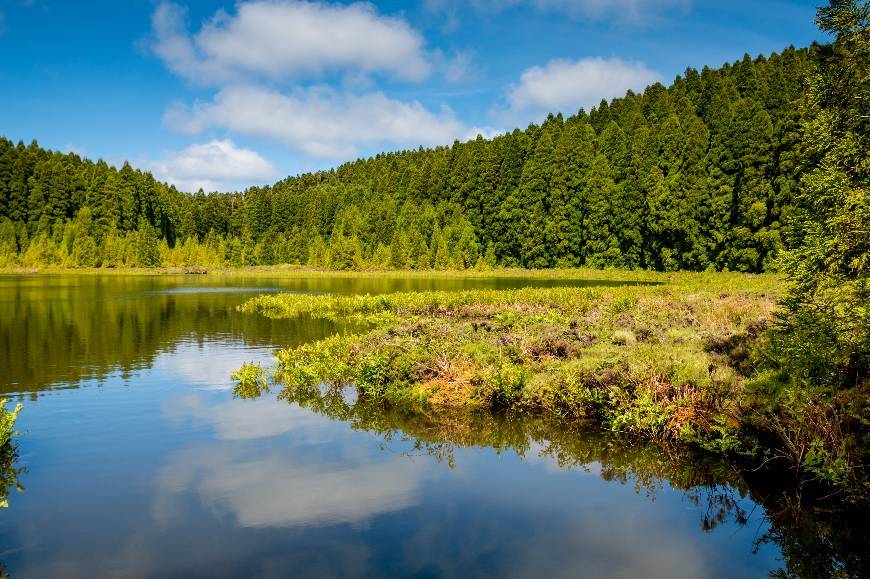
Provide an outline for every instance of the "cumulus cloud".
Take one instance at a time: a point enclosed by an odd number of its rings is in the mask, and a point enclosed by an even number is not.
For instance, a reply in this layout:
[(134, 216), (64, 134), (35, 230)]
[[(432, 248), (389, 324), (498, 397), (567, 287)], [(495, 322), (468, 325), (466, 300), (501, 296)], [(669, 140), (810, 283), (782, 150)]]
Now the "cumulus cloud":
[[(211, 97), (188, 104), (176, 103), (164, 114), (164, 125), (191, 136), (212, 130), (279, 140), (305, 156), (338, 161), (345, 160), (365, 151), (450, 144), (453, 140), (497, 133), (497, 129), (469, 127), (460, 121), (449, 107), (429, 108), (417, 100), (396, 100), (377, 88), (376, 80), (385, 75), (400, 81), (419, 81), (434, 72), (448, 83), (465, 82), (472, 76), (472, 56), (466, 52), (425, 51), (423, 36), (403, 19), (380, 14), (373, 5), (363, 2), (348, 4), (290, 0), (248, 0), (239, 2), (231, 13), (220, 11), (192, 32), (188, 29), (186, 8), (174, 3), (162, 2), (153, 13), (151, 49), (175, 75), (216, 89)], [(234, 181), (235, 174), (220, 179), (197, 169), (206, 164), (201, 149), (183, 151), (155, 165), (155, 172), (186, 189)], [(250, 169), (250, 174), (259, 176), (268, 173), (265, 160), (234, 154), (235, 166)]]
[(159, 178), (173, 184), (180, 190), (192, 192), (201, 188), (206, 191), (226, 191), (248, 186), (255, 182), (268, 181), (278, 175), (274, 165), (254, 150), (237, 147), (230, 139), (212, 141), (201, 144), (194, 144), (180, 151), (171, 152), (161, 160), (143, 163)]
[(187, 31), (185, 8), (173, 3), (159, 4), (152, 17), (153, 51), (176, 74), (198, 83), (222, 84), (250, 77), (261, 77), (273, 80), (290, 80), (336, 72), (365, 73), (386, 73), (402, 80), (420, 80), (428, 75), (430, 67), (423, 45), (423, 37), (402, 19), (380, 15), (370, 3), (359, 3), (347, 5), (299, 1), (254, 0), (237, 4), (234, 15), (220, 11), (193, 35)]
[(581, 107), (588, 109), (599, 104), (600, 100), (622, 96), (628, 89), (640, 91), (650, 84), (661, 80), (661, 76), (641, 63), (628, 61), (617, 58), (607, 58), (593, 57), (575, 61), (560, 59), (552, 60), (544, 66), (535, 66), (523, 71), (519, 82), (510, 88), (507, 95), (509, 109), (508, 114), (514, 115), (526, 113), (538, 114), (550, 112), (574, 113)]
[(164, 120), (170, 127), (185, 133), (196, 134), (209, 129), (225, 129), (235, 133), (282, 140), (296, 150), (310, 156), (328, 159), (351, 158), (361, 146), (397, 145), (414, 147), (448, 144), (455, 138), (470, 138), (477, 130), (465, 127), (447, 107), (433, 113), (417, 101), (402, 101), (389, 98), (379, 91), (362, 94), (344, 94), (328, 87), (298, 88), (286, 94), (255, 86), (230, 86), (219, 91), (211, 102), (197, 101), (192, 107), (178, 106), (168, 111)]

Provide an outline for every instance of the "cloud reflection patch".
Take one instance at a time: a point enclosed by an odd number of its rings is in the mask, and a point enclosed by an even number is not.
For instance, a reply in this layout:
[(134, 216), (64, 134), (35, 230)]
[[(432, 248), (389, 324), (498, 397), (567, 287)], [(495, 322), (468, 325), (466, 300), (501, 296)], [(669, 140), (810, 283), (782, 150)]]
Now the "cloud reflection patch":
[(392, 457), (382, 460), (361, 461), (351, 465), (347, 460), (327, 462), (301, 462), (299, 455), (275, 451), (254, 457), (238, 448), (213, 446), (206, 448), (192, 448), (175, 453), (158, 477), (158, 498), (154, 506), (155, 518), (164, 523), (170, 522), (173, 512), (172, 499), (188, 492), (194, 492), (207, 508), (232, 514), (241, 527), (281, 527), (364, 522), (376, 515), (401, 510), (416, 503), (420, 470), (418, 464), (408, 460)]

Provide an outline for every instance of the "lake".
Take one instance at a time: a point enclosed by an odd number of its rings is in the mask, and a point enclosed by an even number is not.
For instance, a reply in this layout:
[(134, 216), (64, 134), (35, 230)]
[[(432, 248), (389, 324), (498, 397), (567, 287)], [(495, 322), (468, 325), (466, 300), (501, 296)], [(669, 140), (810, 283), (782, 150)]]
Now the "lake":
[(0, 562), (11, 577), (473, 577), (751, 577), (788, 567), (808, 573), (829, 569), (862, 570), (861, 539), (836, 530), (845, 513), (814, 513), (789, 503), (789, 493), (708, 459), (617, 441), (604, 433), (531, 418), (461, 416), (438, 419), (363, 406), (352, 398), (334, 398), (317, 390), (295, 400), (279, 399), (274, 391), (254, 399), (234, 398), (230, 373), (248, 360), (270, 363), (272, 350), (342, 332), (341, 325), (313, 320), (274, 320), (236, 312), (236, 306), (258, 293), (281, 291), (347, 293), (591, 283), (585, 282), (471, 278), (328, 278), (94, 275), (0, 276), (0, 392), (22, 402), (16, 479), (24, 490), (9, 490), (9, 508), (0, 510)]

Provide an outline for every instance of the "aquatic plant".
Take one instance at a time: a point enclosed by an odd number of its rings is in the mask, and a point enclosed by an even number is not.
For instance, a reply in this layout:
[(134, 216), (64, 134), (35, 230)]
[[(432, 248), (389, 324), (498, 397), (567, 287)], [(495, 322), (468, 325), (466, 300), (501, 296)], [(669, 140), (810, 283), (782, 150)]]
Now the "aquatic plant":
[(10, 444), (14, 431), (14, 425), (22, 407), (20, 403), (16, 404), (12, 410), (7, 410), (7, 406), (8, 400), (4, 398), (0, 398), (0, 448)]
[(20, 469), (15, 466), (18, 459), (17, 446), (13, 438), (15, 433), (14, 426), (22, 406), (19, 402), (11, 411), (7, 409), (7, 399), (0, 399), (0, 508), (8, 508), (8, 493), (10, 488), (15, 488), (23, 490), (18, 480)]
[(384, 295), (338, 296), (288, 294), (260, 296), (241, 306), (242, 311), (259, 312), (271, 318), (309, 317), (367, 322), (358, 333), (340, 335), (278, 352), (275, 378), (288, 388), (309, 387), (318, 383), (353, 385), (363, 397), (432, 408), (457, 407), (546, 412), (567, 418), (597, 420), (626, 435), (714, 445), (723, 450), (735, 450), (737, 423), (731, 416), (744, 378), (731, 366), (731, 359), (709, 344), (746, 334), (746, 326), (771, 318), (777, 281), (719, 274), (723, 283), (713, 285), (707, 275), (684, 277), (683, 283), (658, 286), (528, 288), (513, 290), (396, 293)]
[(234, 397), (246, 399), (257, 398), (263, 393), (269, 391), (269, 387), (266, 370), (257, 363), (253, 362), (246, 362), (237, 370), (231, 374), (231, 379), (236, 382), (233, 392)]

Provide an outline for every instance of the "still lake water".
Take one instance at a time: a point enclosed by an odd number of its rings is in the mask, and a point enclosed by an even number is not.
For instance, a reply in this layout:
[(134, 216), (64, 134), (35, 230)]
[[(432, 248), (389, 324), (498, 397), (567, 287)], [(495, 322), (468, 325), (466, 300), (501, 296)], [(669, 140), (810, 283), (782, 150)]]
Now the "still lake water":
[(598, 433), (569, 431), (535, 420), (485, 418), (429, 423), (425, 417), (373, 413), (349, 400), (278, 400), (274, 392), (252, 400), (234, 399), (229, 373), (250, 359), (270, 363), (271, 350), (327, 336), (342, 329), (328, 322), (272, 320), (236, 312), (234, 307), (257, 293), (280, 291), (347, 293), (571, 283), (481, 279), (224, 278), (209, 276), (6, 276), (0, 276), (0, 392), (24, 403), (19, 421), (18, 480), (24, 491), (9, 490), (9, 508), (0, 510), (0, 563), (11, 577), (370, 577), (393, 576), (444, 577), (738, 577), (765, 576), (800, 555), (784, 552), (790, 530), (772, 521), (755, 490), (726, 466), (675, 460), (652, 448), (625, 446)]

